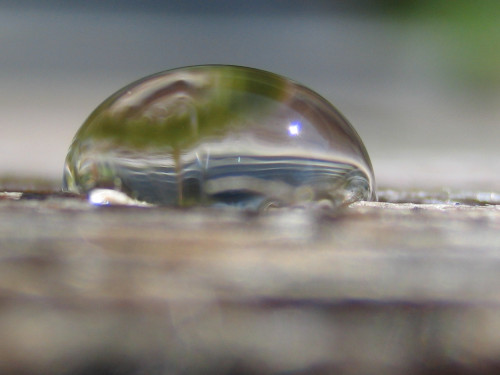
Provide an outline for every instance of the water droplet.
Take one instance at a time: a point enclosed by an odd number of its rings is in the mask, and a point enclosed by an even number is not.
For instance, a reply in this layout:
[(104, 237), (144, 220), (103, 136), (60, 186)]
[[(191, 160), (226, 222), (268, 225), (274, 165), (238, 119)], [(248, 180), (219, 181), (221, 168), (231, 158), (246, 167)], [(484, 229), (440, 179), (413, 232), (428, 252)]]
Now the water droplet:
[[(120, 194), (125, 194), (131, 201), (165, 205), (180, 205), (235, 206), (254, 209), (305, 205), (329, 201), (334, 207), (359, 200), (370, 200), (375, 198), (373, 173), (369, 158), (362, 141), (347, 120), (327, 101), (311, 90), (286, 78), (264, 71), (243, 67), (217, 65), (188, 67), (159, 73), (134, 82), (111, 96), (94, 111), (77, 132), (66, 158), (63, 182), (65, 190), (89, 195), (93, 201), (109, 203), (129, 201)], [(100, 195), (90, 194), (95, 188), (119, 192), (120, 199), (97, 199)]]

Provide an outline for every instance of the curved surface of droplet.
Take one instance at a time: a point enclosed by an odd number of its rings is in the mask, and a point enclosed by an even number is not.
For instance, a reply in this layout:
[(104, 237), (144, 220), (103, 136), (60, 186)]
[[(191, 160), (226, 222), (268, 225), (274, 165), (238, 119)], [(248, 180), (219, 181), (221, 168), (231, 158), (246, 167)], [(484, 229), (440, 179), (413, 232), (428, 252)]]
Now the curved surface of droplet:
[(224, 205), (258, 208), (304, 205), (313, 202), (324, 202), (336, 206), (360, 200), (375, 200), (373, 169), (363, 143), (351, 125), (331, 104), (310, 89), (276, 74), (250, 68), (222, 65), (191, 66), (159, 73), (135, 82), (118, 91), (102, 103), (89, 117), (78, 131), (69, 150), (64, 168), (63, 189), (85, 195), (94, 189), (111, 189), (125, 194), (134, 200), (163, 205), (189, 206), (194, 205)]

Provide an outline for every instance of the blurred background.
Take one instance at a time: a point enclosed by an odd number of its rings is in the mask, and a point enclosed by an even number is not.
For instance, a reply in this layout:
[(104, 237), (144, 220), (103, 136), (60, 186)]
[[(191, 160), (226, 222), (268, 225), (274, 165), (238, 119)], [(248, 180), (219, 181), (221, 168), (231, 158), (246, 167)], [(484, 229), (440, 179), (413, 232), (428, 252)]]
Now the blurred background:
[(160, 71), (188, 65), (215, 63), (243, 65), (267, 70), (289, 77), (310, 87), (331, 101), (353, 123), (370, 153), (379, 187), (500, 190), (500, 2), (493, 0), (422, 0), (418, 1), (362, 0), (299, 0), (281, 1), (255, 0), (113, 1), (2, 0), (0, 6), (0, 175), (4, 178), (39, 178), (59, 181), (66, 152), (76, 131), (93, 109), (104, 99), (123, 86), (141, 77)]

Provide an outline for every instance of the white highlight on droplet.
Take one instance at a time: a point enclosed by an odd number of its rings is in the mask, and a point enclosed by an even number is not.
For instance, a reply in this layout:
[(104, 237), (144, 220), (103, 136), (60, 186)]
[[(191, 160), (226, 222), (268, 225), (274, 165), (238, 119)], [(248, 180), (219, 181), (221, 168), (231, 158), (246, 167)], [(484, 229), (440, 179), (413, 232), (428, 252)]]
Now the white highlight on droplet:
[(88, 199), (89, 203), (98, 206), (115, 205), (138, 206), (152, 206), (151, 204), (144, 202), (139, 201), (131, 198), (124, 193), (119, 191), (108, 189), (94, 189), (89, 192)]
[(299, 135), (301, 130), (300, 123), (294, 122), (289, 125), (288, 130), (289, 135), (293, 136), (297, 136)]

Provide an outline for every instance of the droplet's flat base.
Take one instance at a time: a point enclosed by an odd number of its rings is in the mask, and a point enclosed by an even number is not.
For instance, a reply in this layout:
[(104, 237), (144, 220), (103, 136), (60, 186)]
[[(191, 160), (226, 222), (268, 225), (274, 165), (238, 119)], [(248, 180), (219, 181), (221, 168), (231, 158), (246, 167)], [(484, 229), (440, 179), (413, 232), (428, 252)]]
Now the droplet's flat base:
[[(291, 206), (307, 206), (321, 201), (330, 203), (332, 207), (338, 207), (353, 201), (370, 199), (372, 194), (367, 176), (363, 175), (355, 166), (342, 162), (328, 160), (308, 159), (287, 156), (277, 157), (231, 156), (215, 157), (205, 161), (195, 160), (184, 163), (184, 173), (177, 175), (174, 167), (161, 167), (162, 160), (156, 161), (149, 160), (141, 162), (138, 155), (134, 160), (134, 166), (122, 163), (122, 158), (106, 159), (107, 168), (112, 170), (111, 178), (99, 177), (89, 195), (91, 204), (137, 204), (147, 203), (156, 205), (234, 207), (253, 210)], [(117, 191), (115, 196), (110, 192)]]

